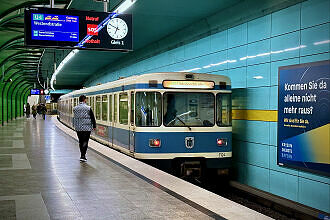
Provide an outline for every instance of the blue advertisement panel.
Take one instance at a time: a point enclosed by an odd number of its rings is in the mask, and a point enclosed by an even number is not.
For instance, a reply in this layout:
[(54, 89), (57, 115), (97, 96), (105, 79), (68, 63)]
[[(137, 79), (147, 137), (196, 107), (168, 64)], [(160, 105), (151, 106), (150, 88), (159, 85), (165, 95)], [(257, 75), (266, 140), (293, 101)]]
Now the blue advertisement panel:
[(278, 107), (278, 165), (292, 167), (318, 173), (323, 175), (330, 176), (330, 153), (329, 140), (330, 128), (329, 124), (330, 120), (330, 60), (325, 61), (289, 66), (279, 68)]

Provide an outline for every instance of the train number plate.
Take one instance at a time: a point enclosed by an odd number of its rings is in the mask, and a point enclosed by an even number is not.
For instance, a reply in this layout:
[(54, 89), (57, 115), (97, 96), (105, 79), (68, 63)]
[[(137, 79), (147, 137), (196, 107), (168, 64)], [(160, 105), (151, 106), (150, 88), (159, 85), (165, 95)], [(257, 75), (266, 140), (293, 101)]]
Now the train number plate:
[(219, 158), (223, 158), (226, 157), (226, 153), (224, 152), (220, 152), (219, 154)]

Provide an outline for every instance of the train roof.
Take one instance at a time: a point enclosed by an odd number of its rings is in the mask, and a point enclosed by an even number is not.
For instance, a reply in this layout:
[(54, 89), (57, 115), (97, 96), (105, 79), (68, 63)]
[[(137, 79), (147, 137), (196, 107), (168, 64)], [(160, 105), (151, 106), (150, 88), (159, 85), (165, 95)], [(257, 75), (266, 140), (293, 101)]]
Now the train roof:
[(107, 89), (121, 86), (126, 85), (142, 83), (147, 83), (151, 80), (156, 80), (162, 82), (165, 80), (187, 80), (185, 75), (193, 75), (194, 79), (192, 80), (209, 81), (214, 81), (216, 84), (221, 81), (226, 83), (226, 85), (230, 86), (231, 82), (229, 77), (223, 75), (209, 74), (202, 73), (180, 72), (159, 72), (155, 73), (149, 73), (140, 75), (136, 75), (120, 79), (99, 85), (93, 86), (87, 88), (76, 90), (60, 97), (64, 98), (73, 96)]

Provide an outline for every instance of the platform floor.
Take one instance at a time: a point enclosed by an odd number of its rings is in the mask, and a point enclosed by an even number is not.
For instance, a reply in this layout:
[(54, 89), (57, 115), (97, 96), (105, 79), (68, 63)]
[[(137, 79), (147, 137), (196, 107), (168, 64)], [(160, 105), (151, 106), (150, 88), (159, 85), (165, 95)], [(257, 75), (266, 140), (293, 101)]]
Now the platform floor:
[(54, 125), (48, 116), (45, 122), (39, 117), (35, 119), (18, 119), (0, 128), (0, 219), (213, 219), (208, 215), (162, 190), (98, 154), (90, 150), (87, 155), (88, 163), (79, 163), (79, 150), (77, 142)]

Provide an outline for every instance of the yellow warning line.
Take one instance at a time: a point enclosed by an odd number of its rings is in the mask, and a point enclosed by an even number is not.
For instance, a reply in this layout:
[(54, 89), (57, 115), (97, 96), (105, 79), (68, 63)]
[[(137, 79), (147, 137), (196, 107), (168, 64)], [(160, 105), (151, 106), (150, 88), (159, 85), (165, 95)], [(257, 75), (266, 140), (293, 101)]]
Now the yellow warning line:
[(277, 110), (232, 110), (232, 119), (241, 120), (247, 120), (260, 121), (277, 122)]

